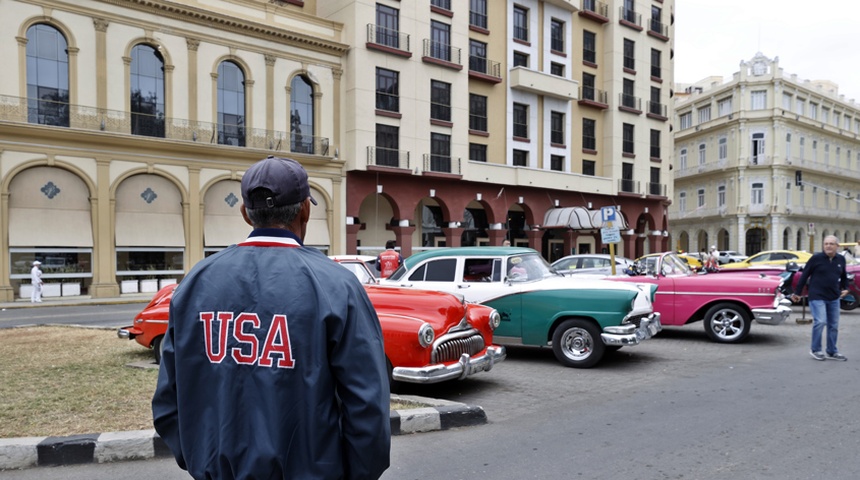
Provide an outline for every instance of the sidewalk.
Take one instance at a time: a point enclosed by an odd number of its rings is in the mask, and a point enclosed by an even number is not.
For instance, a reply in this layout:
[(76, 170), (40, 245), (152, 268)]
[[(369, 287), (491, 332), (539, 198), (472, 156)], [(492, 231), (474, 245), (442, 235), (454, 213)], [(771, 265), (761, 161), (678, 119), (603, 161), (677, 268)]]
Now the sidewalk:
[[(83, 434), (63, 437), (32, 437), (0, 439), (0, 471), (36, 467), (138, 460), (172, 455), (154, 430)], [(390, 399), (427, 405), (428, 407), (404, 410), (391, 410), (390, 422), (392, 435), (397, 435), (432, 431), (486, 424), (488, 419), (482, 407), (432, 398), (392, 394)], [(151, 298), (153, 294), (128, 294), (110, 298), (92, 298), (88, 296), (72, 297), (56, 297), (44, 299), (42, 303), (32, 303), (27, 299), (0, 303), (0, 310), (11, 309), (63, 306), (140, 303), (142, 308)]]

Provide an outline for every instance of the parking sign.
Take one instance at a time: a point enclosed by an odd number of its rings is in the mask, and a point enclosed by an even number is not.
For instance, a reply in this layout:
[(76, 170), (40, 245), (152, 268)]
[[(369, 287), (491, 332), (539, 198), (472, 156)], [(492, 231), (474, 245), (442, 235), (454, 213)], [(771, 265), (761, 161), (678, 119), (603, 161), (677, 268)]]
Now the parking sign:
[(614, 222), (616, 219), (616, 208), (613, 206), (605, 206), (601, 208), (601, 217), (605, 225), (610, 222)]

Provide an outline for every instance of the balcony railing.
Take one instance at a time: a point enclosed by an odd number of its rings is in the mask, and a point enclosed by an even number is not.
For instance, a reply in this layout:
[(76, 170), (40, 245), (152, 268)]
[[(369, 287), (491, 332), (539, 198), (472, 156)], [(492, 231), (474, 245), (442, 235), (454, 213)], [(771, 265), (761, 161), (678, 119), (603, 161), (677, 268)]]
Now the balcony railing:
[(655, 102), (651, 101), (647, 101), (647, 112), (651, 115), (660, 116), (658, 117), (667, 118), (667, 106), (660, 103)]
[(580, 101), (588, 101), (604, 105), (608, 105), (608, 93), (605, 91), (597, 89), (591, 86), (580, 86)]
[(450, 45), (432, 41), (429, 39), (424, 39), (423, 44), (423, 56), (458, 65), (461, 65), (461, 49)]
[(469, 56), (469, 71), (495, 78), (501, 79), (501, 66), (500, 62), (496, 62), (483, 57), (473, 56)]
[(649, 23), (650, 23), (649, 33), (653, 33), (660, 37), (668, 38), (668, 26), (664, 24), (660, 21), (652, 18)]
[(641, 113), (641, 98), (628, 94), (620, 93), (619, 96), (619, 106), (629, 110), (634, 110)]
[[(64, 104), (64, 109), (68, 112), (69, 128), (81, 130), (115, 133), (120, 134), (153, 136), (176, 141), (217, 144), (232, 144), (236, 146), (277, 151), (301, 153), (327, 156), (329, 151), (329, 138), (307, 135), (296, 132), (288, 132), (248, 128), (241, 126), (189, 120), (185, 119), (135, 113), (70, 104)], [(0, 121), (20, 123), (37, 123), (28, 121), (28, 98), (0, 95)], [(241, 144), (240, 137), (244, 138), (244, 144)]]
[(646, 185), (648, 195), (656, 196), (660, 196), (667, 197), (667, 185), (665, 184), (648, 182)]
[(371, 165), (407, 169), (411, 169), (410, 162), (410, 156), (409, 151), (404, 151), (380, 147), (367, 146), (367, 164)]
[(426, 172), (433, 172), (457, 174), (457, 175), (461, 174), (461, 170), (460, 159), (447, 156), (431, 154), (423, 154), (423, 170)]
[(636, 26), (641, 28), (641, 14), (638, 13), (631, 9), (628, 9), (622, 6), (623, 7), (619, 7), (619, 18), (621, 22), (625, 22)]
[(595, 14), (608, 20), (609, 13), (609, 9), (607, 4), (598, 0), (582, 0), (582, 6), (581, 10)]
[(394, 30), (372, 24), (367, 24), (367, 42), (381, 45), (406, 52), (410, 52), (410, 35)]
[(631, 193), (640, 194), (640, 182), (635, 180), (627, 179), (618, 179), (618, 186), (619, 192)]

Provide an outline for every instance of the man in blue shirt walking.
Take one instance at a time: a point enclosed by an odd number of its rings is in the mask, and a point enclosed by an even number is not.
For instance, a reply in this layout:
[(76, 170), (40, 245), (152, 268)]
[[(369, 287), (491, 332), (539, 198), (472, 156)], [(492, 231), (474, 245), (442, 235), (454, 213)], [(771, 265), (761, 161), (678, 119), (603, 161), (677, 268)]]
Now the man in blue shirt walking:
[[(845, 356), (838, 352), (837, 343), (839, 316), (839, 299), (849, 293), (845, 258), (837, 254), (838, 246), (838, 239), (834, 236), (827, 236), (824, 240), (823, 251), (813, 255), (806, 264), (795, 291), (791, 298), (796, 302), (800, 300), (799, 294), (808, 283), (808, 301), (814, 321), (812, 329), (812, 339), (810, 355), (816, 360), (822, 361), (828, 359), (843, 361), (848, 360)], [(826, 355), (821, 351), (822, 333), (826, 324), (827, 329), (826, 348)]]

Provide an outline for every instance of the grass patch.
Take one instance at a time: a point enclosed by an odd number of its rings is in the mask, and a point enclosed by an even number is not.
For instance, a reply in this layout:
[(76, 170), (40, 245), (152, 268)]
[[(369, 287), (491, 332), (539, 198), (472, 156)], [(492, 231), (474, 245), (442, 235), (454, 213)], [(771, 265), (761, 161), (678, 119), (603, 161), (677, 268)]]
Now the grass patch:
[[(157, 369), (128, 368), (127, 364), (137, 362), (153, 362), (153, 353), (135, 342), (118, 339), (114, 329), (102, 329), (55, 326), (0, 329), (0, 434), (0, 438), (54, 436), (152, 429), (151, 401), (157, 381)], [(407, 401), (391, 403), (391, 409), (406, 409), (426, 406)]]

